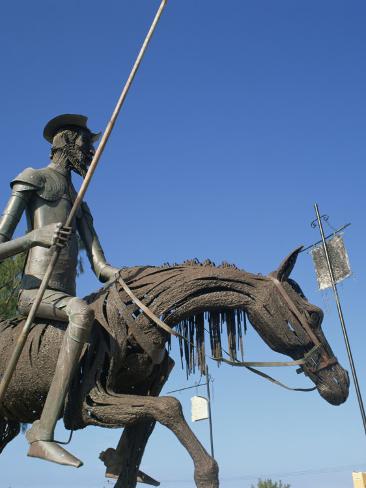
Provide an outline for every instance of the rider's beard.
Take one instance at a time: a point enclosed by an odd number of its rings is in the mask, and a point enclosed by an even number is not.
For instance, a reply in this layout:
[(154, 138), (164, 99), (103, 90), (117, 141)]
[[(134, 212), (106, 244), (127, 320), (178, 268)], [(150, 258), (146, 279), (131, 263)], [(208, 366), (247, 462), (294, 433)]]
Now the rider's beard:
[(59, 163), (63, 163), (69, 168), (84, 178), (86, 176), (90, 162), (90, 156), (85, 155), (85, 153), (80, 149), (74, 146), (66, 145), (62, 149), (59, 153), (57, 159)]
[(84, 178), (86, 176), (90, 162), (90, 160), (81, 150), (77, 149), (73, 150), (71, 150), (68, 155), (68, 161), (69, 159), (71, 169)]

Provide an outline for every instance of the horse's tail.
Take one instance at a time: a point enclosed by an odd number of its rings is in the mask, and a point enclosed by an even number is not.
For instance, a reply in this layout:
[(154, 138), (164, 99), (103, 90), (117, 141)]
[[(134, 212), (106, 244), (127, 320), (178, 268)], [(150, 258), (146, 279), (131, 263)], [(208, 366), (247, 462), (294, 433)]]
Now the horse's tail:
[(5, 419), (0, 417), (0, 455), (6, 446), (6, 445), (14, 439), (19, 433), (21, 429), (21, 425), (19, 422)]

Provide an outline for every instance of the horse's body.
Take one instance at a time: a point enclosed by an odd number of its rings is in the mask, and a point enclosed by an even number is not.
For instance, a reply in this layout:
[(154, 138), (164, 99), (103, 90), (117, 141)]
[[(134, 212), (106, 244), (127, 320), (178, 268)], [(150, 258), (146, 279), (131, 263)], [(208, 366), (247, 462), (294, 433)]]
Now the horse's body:
[[(91, 341), (82, 357), (78, 374), (75, 378), (65, 406), (64, 419), (67, 429), (77, 429), (92, 425), (107, 427), (126, 427), (117, 450), (108, 450), (102, 457), (110, 472), (121, 473), (116, 486), (133, 488), (136, 484), (137, 473), (146, 442), (157, 420), (172, 430), (187, 449), (194, 461), (196, 486), (200, 488), (218, 488), (217, 466), (195, 437), (184, 420), (178, 400), (168, 397), (158, 397), (174, 363), (164, 349), (169, 335), (159, 328), (138, 309), (117, 282), (88, 297), (89, 302), (95, 311), (96, 317)], [(205, 362), (204, 321), (208, 320), (212, 353), (218, 358), (224, 355), (221, 345), (221, 325), (226, 321), (229, 353), (233, 361), (240, 346), (241, 325), (246, 314), (253, 326), (270, 347), (295, 359), (301, 358), (314, 347), (314, 342), (274, 285), (273, 278), (252, 274), (227, 265), (216, 267), (210, 263), (204, 264), (194, 262), (176, 266), (127, 268), (122, 271), (123, 278), (138, 298), (169, 325), (177, 328), (186, 339), (180, 341), (189, 372), (196, 365), (203, 370)], [(39, 418), (52, 378), (65, 326), (60, 323), (49, 324), (38, 321), (31, 331), (1, 409), (3, 419), (0, 423), (0, 450), (18, 434), (20, 423), (30, 423)], [(349, 386), (347, 374), (336, 361), (321, 329), (322, 311), (306, 300), (297, 284), (288, 278), (296, 259), (297, 251), (288, 257), (273, 275), (321, 343), (324, 358), (333, 358), (321, 367), (313, 357), (314, 368), (305, 364), (301, 367), (318, 388), (321, 395), (331, 404), (340, 404), (346, 400)], [(20, 320), (0, 323), (0, 373), (4, 369), (22, 325)]]

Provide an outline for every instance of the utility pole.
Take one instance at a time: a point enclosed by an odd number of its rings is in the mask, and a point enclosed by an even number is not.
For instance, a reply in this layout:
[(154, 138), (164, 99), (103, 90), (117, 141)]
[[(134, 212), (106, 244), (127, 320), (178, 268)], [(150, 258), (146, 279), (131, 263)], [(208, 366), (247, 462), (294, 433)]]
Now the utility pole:
[(208, 412), (209, 416), (208, 420), (209, 420), (210, 437), (211, 455), (213, 459), (214, 457), (213, 434), (212, 423), (211, 403), (210, 386), (210, 380), (207, 363), (206, 362), (206, 367), (205, 369), (207, 390), (208, 402)]
[[(197, 385), (186, 387), (180, 389), (174, 390), (167, 392), (167, 394), (175, 393), (190, 389), (197, 388), (200, 386), (206, 386), (207, 388), (207, 393), (208, 415), (209, 424), (210, 438), (210, 445), (211, 455), (214, 459), (213, 433), (212, 420), (211, 401), (210, 382), (211, 380), (209, 375), (208, 368), (207, 364), (206, 363), (205, 369), (206, 383), (201, 383)], [(203, 418), (206, 419), (207, 417)]]

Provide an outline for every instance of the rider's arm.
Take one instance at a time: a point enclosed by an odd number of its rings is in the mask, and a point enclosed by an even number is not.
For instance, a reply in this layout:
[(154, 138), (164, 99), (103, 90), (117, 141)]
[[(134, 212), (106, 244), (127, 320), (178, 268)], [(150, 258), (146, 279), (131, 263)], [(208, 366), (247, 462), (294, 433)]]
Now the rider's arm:
[(38, 171), (31, 168), (25, 168), (10, 184), (12, 189), (12, 193), (8, 203), (0, 219), (0, 243), (8, 241), (12, 238), (15, 229), (34, 192), (40, 190), (42, 187), (42, 180)]
[(29, 187), (25, 192), (23, 186), (15, 183), (12, 188), (12, 194), (0, 219), (0, 261), (9, 257), (27, 250), (32, 246), (32, 240), (30, 234), (11, 241), (13, 234), (27, 204), (31, 195), (29, 191), (33, 188)]
[(13, 189), (12, 194), (4, 211), (0, 219), (0, 244), (10, 240), (27, 204), (30, 197), (30, 192), (21, 191), (16, 187), (19, 185), (14, 185)]
[(19, 238), (0, 244), (0, 261), (1, 261), (7, 258), (28, 250), (35, 245), (33, 240), (31, 236), (32, 232)]
[(0, 218), (0, 261), (17, 254), (26, 251), (35, 246), (49, 247), (53, 244), (62, 245), (68, 237), (70, 233), (70, 229), (62, 228), (60, 223), (51, 224), (42, 228), (34, 230), (23, 236), (16, 239), (11, 240), (16, 227), (37, 186), (23, 181), (19, 181), (15, 180), (12, 184), (12, 194), (4, 211)]
[(63, 247), (66, 245), (71, 233), (71, 228), (67, 227), (63, 227), (61, 223), (53, 223), (38, 229), (36, 229), (19, 238), (0, 244), (0, 261), (22, 252), (27, 251), (31, 248), (38, 246), (48, 248), (55, 244), (56, 246)]
[(106, 259), (97, 234), (94, 228), (93, 219), (87, 204), (84, 201), (81, 206), (81, 211), (80, 218), (77, 219), (78, 223), (78, 232), (85, 246), (88, 257), (93, 270), (98, 279), (102, 282), (105, 282), (113, 278), (119, 270), (113, 267), (107, 263)]

